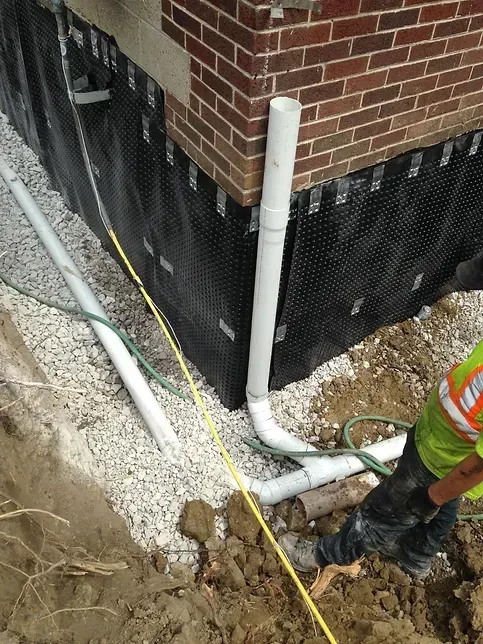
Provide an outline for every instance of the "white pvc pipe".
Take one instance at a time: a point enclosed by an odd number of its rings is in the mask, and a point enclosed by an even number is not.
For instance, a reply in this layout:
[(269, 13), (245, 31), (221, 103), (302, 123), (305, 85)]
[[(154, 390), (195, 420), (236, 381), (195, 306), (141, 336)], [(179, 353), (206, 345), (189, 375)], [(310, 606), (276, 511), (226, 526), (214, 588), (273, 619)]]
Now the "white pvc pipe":
[[(162, 453), (172, 463), (179, 462), (180, 445), (178, 439), (149, 386), (143, 377), (121, 339), (111, 330), (101, 323), (90, 320), (91, 325), (112, 361)], [(108, 319), (106, 314), (96, 297), (82, 276), (43, 213), (19, 177), (11, 169), (4, 158), (0, 156), (0, 174), (20, 206), (58, 268), (81, 308), (103, 318)]]
[(277, 308), (278, 294), (286, 229), (289, 217), (290, 199), (301, 111), (302, 107), (298, 100), (282, 97), (271, 99), (270, 106), (264, 178), (260, 208), (260, 226), (255, 283), (247, 387), (247, 398), (249, 402), (258, 402), (268, 398), (268, 385)]
[[(349, 477), (368, 468), (359, 458), (351, 455), (342, 455), (333, 457), (328, 456), (318, 457), (309, 457), (313, 462), (312, 466), (282, 476), (268, 481), (263, 481), (246, 476), (242, 476), (243, 481), (248, 490), (258, 495), (261, 505), (274, 505), (284, 500), (334, 481)], [(379, 459), (382, 463), (397, 459), (401, 456), (406, 440), (406, 434), (370, 445), (363, 450)]]

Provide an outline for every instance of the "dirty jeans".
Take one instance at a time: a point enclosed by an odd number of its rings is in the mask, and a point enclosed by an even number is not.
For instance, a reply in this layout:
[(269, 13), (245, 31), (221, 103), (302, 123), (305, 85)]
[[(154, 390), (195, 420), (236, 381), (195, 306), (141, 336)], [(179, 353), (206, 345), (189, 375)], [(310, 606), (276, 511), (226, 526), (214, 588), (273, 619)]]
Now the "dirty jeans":
[(414, 571), (427, 573), (432, 558), (438, 551), (450, 532), (456, 520), (459, 498), (442, 506), (437, 515), (427, 524), (421, 522), (411, 513), (406, 504), (409, 495), (416, 488), (433, 484), (438, 479), (428, 470), (419, 457), (415, 443), (415, 431), (413, 427), (408, 433), (407, 443), (394, 473), (388, 477), (368, 495), (362, 503), (345, 522), (337, 534), (323, 537), (319, 540), (316, 550), (316, 558), (319, 565), (324, 566), (328, 563), (347, 565), (366, 555), (376, 552), (394, 557)]

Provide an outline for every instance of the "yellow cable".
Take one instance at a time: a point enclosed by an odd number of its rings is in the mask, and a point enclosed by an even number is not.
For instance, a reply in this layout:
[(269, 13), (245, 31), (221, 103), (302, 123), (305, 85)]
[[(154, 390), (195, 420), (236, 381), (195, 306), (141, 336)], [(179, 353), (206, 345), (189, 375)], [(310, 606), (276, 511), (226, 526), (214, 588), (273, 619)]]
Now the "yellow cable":
[(154, 315), (175, 354), (183, 372), (189, 384), (196, 402), (201, 409), (211, 433), (228, 467), (239, 487), (251, 510), (257, 519), (269, 541), (275, 549), (286, 570), (295, 583), (305, 602), (331, 644), (337, 644), (336, 640), (306, 590), (282, 548), (278, 544), (253, 499), (241, 480), (229, 454), (223, 444), (213, 421), (187, 367), (185, 362), (168, 329), (150, 296), (146, 291), (142, 282), (131, 265), (118, 240), (114, 230), (109, 229), (109, 234), (116, 248)]

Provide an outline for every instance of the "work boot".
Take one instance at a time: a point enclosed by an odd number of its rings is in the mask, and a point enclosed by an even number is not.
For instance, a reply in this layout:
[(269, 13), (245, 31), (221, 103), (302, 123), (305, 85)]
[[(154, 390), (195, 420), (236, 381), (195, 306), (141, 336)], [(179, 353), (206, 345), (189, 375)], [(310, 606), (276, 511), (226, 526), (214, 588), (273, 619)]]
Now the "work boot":
[(388, 542), (384, 547), (379, 549), (379, 553), (385, 557), (394, 560), (401, 569), (408, 575), (415, 580), (422, 581), (429, 575), (431, 568), (430, 562), (426, 567), (417, 567), (407, 561), (407, 558), (397, 542)]
[(292, 533), (287, 533), (278, 539), (278, 545), (282, 548), (293, 567), (300, 572), (308, 573), (317, 570), (319, 567), (315, 557), (315, 552), (316, 544), (310, 541), (298, 538), (296, 534)]

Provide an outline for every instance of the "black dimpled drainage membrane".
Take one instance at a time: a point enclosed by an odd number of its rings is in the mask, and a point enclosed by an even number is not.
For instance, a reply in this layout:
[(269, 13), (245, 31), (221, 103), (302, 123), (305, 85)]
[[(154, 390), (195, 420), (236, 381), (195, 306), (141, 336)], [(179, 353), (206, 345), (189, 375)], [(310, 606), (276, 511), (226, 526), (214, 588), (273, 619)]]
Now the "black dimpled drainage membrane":
[[(215, 388), (226, 407), (235, 408), (244, 402), (248, 359), (251, 313), (258, 233), (252, 222), (256, 210), (241, 207), (166, 137), (163, 90), (121, 53), (112, 39), (69, 13), (73, 37), (68, 45), (75, 79), (86, 76), (91, 89), (111, 89), (111, 101), (80, 106), (88, 147), (101, 197), (121, 242), (151, 296), (168, 317), (186, 353)], [(276, 389), (309, 375), (317, 367), (383, 325), (403, 320), (434, 301), (435, 293), (453, 275), (456, 264), (483, 249), (483, 143), (477, 131), (453, 140), (293, 195), (286, 245), (278, 311), (271, 386)], [(72, 210), (77, 211), (116, 258), (100, 219), (84, 165), (63, 78), (54, 16), (34, 0), (1, 0), (0, 5), (0, 106), (46, 168), (52, 183)]]

